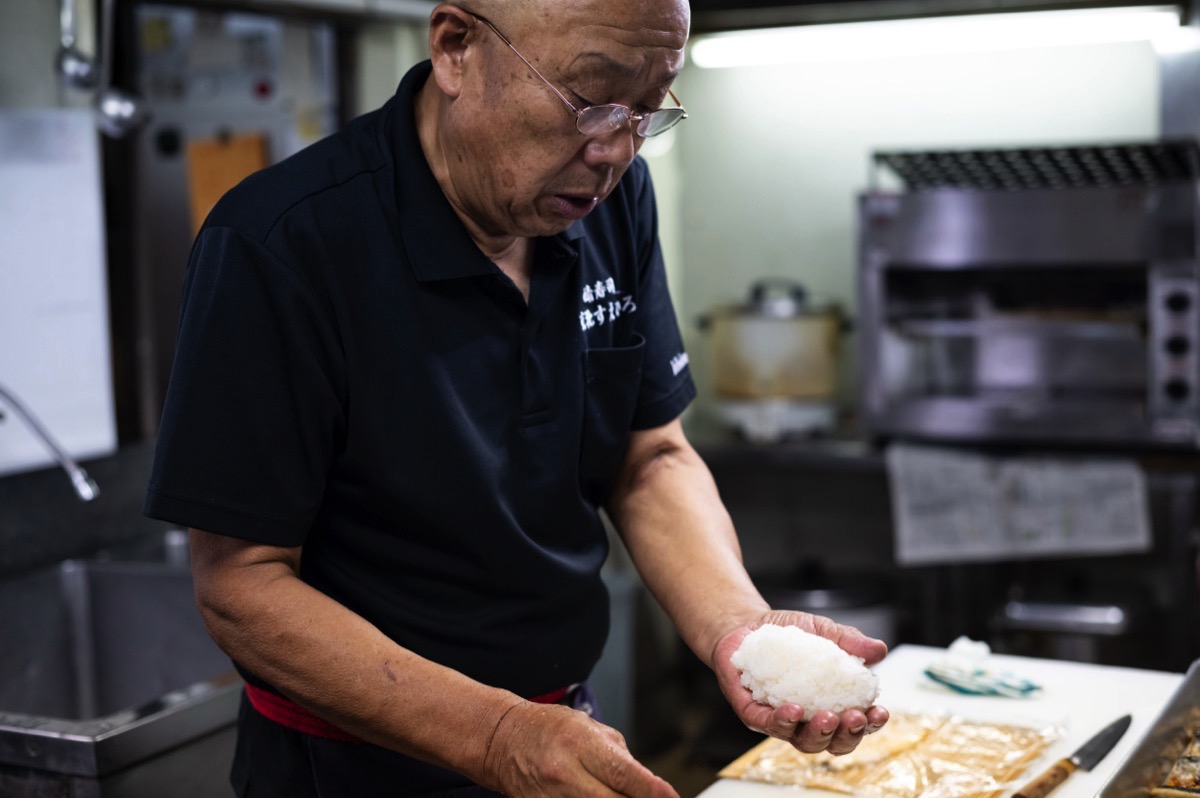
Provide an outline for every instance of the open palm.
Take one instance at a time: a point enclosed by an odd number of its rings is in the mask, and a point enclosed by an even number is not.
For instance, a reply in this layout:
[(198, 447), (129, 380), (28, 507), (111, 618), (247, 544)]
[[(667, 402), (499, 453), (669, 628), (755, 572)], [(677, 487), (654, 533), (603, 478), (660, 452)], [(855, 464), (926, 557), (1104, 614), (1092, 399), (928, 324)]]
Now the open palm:
[(886, 656), (887, 646), (881, 641), (867, 637), (852, 627), (841, 625), (826, 617), (795, 611), (771, 611), (752, 623), (734, 630), (719, 641), (714, 650), (713, 665), (721, 690), (739, 718), (748, 728), (788, 741), (799, 750), (808, 753), (827, 751), (833, 754), (844, 754), (854, 750), (864, 735), (879, 730), (888, 720), (887, 710), (880, 706), (848, 709), (839, 714), (819, 707), (801, 707), (795, 704), (784, 704), (777, 708), (755, 702), (750, 691), (741, 684), (739, 671), (729, 660), (750, 632), (765, 624), (797, 627), (831, 640), (848, 653), (862, 658), (868, 666)]

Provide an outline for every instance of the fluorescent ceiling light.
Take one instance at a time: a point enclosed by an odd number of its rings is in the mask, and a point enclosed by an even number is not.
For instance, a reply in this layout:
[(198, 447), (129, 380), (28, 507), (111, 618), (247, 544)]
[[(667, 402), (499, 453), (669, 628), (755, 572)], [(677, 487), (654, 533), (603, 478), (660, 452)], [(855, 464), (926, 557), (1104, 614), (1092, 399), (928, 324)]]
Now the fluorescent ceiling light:
[(1004, 50), (1113, 42), (1146, 41), (1179, 31), (1181, 21), (1178, 9), (1167, 6), (1022, 12), (866, 22), (827, 24), (710, 34), (697, 37), (691, 45), (691, 60), (697, 67), (708, 68), (814, 62), (833, 62), (905, 56)]
[(1200, 50), (1200, 29), (1189, 26), (1181, 26), (1172, 31), (1156, 35), (1152, 43), (1157, 53), (1161, 56), (1181, 54)]

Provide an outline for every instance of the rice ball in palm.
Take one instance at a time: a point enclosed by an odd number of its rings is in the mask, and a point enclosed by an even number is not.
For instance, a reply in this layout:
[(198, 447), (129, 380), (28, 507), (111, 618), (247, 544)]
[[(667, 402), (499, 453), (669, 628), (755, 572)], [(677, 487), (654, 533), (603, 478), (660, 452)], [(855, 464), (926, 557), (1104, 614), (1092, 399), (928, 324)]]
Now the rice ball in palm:
[(865, 666), (863, 659), (847, 653), (830, 640), (795, 627), (767, 624), (749, 633), (731, 657), (731, 663), (741, 671), (741, 682), (752, 694), (756, 702), (778, 707), (785, 703), (793, 703), (805, 708), (807, 718), (820, 709), (839, 712), (852, 708), (866, 709), (874, 703), (879, 694), (878, 677)]

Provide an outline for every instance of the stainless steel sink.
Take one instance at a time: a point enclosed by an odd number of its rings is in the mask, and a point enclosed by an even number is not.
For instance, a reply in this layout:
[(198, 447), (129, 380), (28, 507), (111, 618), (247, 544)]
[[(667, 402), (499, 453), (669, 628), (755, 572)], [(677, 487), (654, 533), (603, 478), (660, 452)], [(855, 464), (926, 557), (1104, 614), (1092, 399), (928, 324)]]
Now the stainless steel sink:
[[(129, 776), (148, 762), (172, 762), (169, 790), (157, 794), (177, 796), (229, 794), (211, 787), (179, 788), (189, 779), (224, 784), (228, 766), (210, 759), (230, 753), (241, 684), (225, 655), (209, 640), (195, 607), (189, 570), (178, 563), (69, 560), (54, 567), (0, 580), (0, 795), (150, 795), (145, 776)], [(217, 776), (182, 773), (190, 747), (209, 760), (198, 764)], [(103, 786), (137, 783), (136, 791), (118, 792)], [(50, 783), (75, 785), (71, 791), (42, 791)]]

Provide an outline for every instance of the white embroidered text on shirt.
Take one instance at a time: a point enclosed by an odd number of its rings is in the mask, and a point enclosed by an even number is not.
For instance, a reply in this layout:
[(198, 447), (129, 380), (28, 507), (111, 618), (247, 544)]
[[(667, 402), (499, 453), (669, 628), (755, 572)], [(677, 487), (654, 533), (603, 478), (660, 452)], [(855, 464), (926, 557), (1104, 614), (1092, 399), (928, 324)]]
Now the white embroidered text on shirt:
[(632, 295), (619, 295), (613, 277), (603, 279), (583, 286), (581, 298), (584, 306), (579, 315), (581, 329), (585, 331), (614, 322), (623, 315), (636, 312), (637, 307)]

